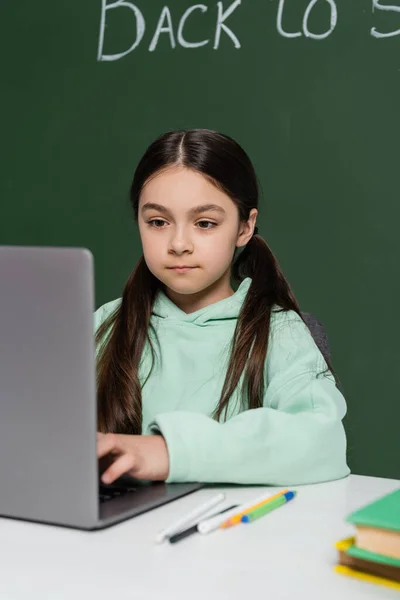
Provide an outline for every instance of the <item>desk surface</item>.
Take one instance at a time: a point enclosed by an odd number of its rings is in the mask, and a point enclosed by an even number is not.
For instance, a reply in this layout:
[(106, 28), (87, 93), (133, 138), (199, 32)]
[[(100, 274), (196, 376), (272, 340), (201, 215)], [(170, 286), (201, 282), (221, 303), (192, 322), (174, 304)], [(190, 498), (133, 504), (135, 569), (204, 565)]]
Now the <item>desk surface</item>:
[[(85, 532), (4, 519), (0, 519), (0, 600), (7, 600), (93, 600), (134, 599), (159, 600), (240, 600), (262, 597), (273, 600), (290, 599), (296, 596), (310, 600), (338, 600), (400, 599), (397, 591), (344, 577), (334, 573), (332, 567), (336, 561), (335, 541), (352, 533), (352, 527), (343, 520), (350, 511), (400, 486), (400, 481), (351, 475), (340, 481), (310, 486), (298, 486), (295, 500), (254, 523), (216, 532), (207, 536), (195, 535), (175, 545), (154, 546), (154, 535), (214, 492), (208, 488), (104, 531)], [(259, 488), (226, 488), (227, 500), (231, 503), (249, 500), (261, 493)]]

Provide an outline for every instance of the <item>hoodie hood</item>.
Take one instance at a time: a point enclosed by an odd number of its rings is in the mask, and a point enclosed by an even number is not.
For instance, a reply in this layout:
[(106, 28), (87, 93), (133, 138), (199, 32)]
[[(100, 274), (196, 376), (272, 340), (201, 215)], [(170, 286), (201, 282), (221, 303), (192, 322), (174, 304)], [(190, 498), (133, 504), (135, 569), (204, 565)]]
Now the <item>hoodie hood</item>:
[(153, 316), (163, 319), (191, 323), (198, 325), (205, 325), (208, 323), (218, 321), (224, 321), (228, 319), (237, 319), (250, 286), (252, 281), (248, 276), (243, 280), (235, 293), (229, 297), (188, 314), (183, 311), (170, 300), (162, 290), (160, 290), (154, 303), (152, 312)]

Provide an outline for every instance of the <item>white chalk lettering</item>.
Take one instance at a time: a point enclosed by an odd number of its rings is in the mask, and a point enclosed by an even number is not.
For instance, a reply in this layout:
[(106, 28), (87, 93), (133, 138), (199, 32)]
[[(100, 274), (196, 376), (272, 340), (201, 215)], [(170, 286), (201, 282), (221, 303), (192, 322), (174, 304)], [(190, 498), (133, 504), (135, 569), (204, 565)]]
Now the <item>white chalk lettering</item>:
[[(400, 6), (390, 5), (381, 5), (379, 0), (372, 0), (373, 8), (373, 12), (377, 10), (400, 13)], [(386, 38), (395, 36), (400, 35), (400, 29), (390, 32), (386, 33), (382, 33), (378, 31), (374, 26), (371, 30), (371, 35), (376, 38)]]
[[(141, 11), (133, 4), (125, 0), (117, 0), (111, 4), (107, 4), (107, 0), (102, 0), (102, 5), (99, 38), (97, 60), (100, 61), (116, 61), (133, 51), (140, 43), (143, 37), (145, 30), (145, 22)], [(104, 34), (106, 22), (106, 12), (112, 9), (121, 8), (119, 7), (128, 8), (134, 13), (136, 22), (136, 38), (130, 48), (122, 53), (105, 55), (103, 54)]]
[(337, 8), (336, 4), (334, 0), (323, 0), (329, 3), (331, 9), (330, 24), (330, 28), (325, 32), (321, 34), (316, 34), (309, 31), (308, 26), (308, 20), (312, 10), (316, 4), (320, 0), (312, 0), (308, 6), (306, 10), (304, 15), (303, 26), (304, 35), (312, 39), (317, 39), (319, 40), (327, 38), (334, 30), (336, 26), (337, 22)]
[[(169, 33), (171, 46), (173, 49), (176, 46), (174, 36), (171, 15), (169, 8), (165, 6), (162, 11), (157, 25), (155, 33), (149, 47), (150, 52), (154, 51), (156, 47), (161, 33)], [(164, 26), (164, 21), (167, 20), (167, 26)]]
[(231, 29), (226, 26), (224, 22), (234, 11), (241, 3), (241, 0), (235, 0), (227, 10), (223, 13), (223, 2), (217, 2), (218, 10), (218, 18), (216, 28), (215, 38), (214, 45), (214, 50), (219, 47), (221, 33), (221, 29), (223, 29), (231, 39), (237, 49), (241, 47), (241, 45), (238, 39)]
[[(311, 0), (304, 14), (302, 26), (302, 31), (292, 32), (285, 31), (283, 27), (283, 15), (285, 4), (285, 0), (279, 0), (279, 3), (277, 15), (277, 29), (279, 34), (287, 38), (296, 38), (300, 37), (304, 34), (308, 38), (318, 40), (327, 38), (334, 30), (337, 24), (338, 14), (335, 0)], [(318, 1), (326, 1), (330, 6), (330, 26), (328, 30), (320, 34), (314, 33), (309, 30), (308, 24), (311, 13)]]
[(190, 14), (196, 10), (200, 10), (204, 14), (208, 9), (208, 7), (202, 4), (198, 4), (193, 6), (186, 10), (181, 19), (179, 24), (177, 36), (178, 43), (183, 47), (188, 48), (196, 48), (204, 46), (208, 44), (210, 40), (206, 40), (199, 42), (189, 42), (184, 39), (183, 35), (183, 31), (186, 21)]
[[(149, 52), (154, 52), (158, 46), (161, 34), (168, 34), (172, 50), (179, 46), (186, 49), (200, 48), (212, 44), (213, 50), (218, 50), (222, 44), (221, 39), (225, 33), (235, 49), (241, 49), (241, 43), (237, 35), (228, 25), (227, 21), (241, 4), (243, 0), (220, 0), (215, 2), (214, 7), (201, 3), (188, 6), (180, 15), (175, 15), (177, 19), (176, 24), (177, 29), (174, 29), (170, 7), (163, 5), (155, 30), (148, 48)], [(101, 12), (97, 54), (97, 60), (105, 62), (116, 61), (133, 52), (142, 42), (146, 28), (146, 24), (144, 14), (135, 3), (129, 0), (101, 0)], [(300, 15), (301, 22), (291, 28), (283, 23), (288, 19), (290, 24), (290, 9), (296, 9), (296, 0), (274, 0), (277, 6), (276, 23), (277, 32), (281, 36), (288, 39), (295, 39), (303, 37), (313, 40), (323, 40), (331, 36), (337, 27), (338, 19), (337, 0), (307, 0), (304, 14)], [(132, 23), (133, 39), (130, 47), (121, 52), (108, 54), (104, 53), (105, 38), (107, 31), (107, 17), (110, 10), (125, 9), (120, 15), (128, 17), (128, 24)], [(197, 28), (192, 28), (193, 34), (189, 33), (188, 21), (192, 19), (191, 24), (195, 24), (195, 19), (206, 13), (210, 14), (215, 9), (215, 31), (212, 23), (212, 33), (198, 38)], [(380, 12), (398, 16), (400, 26), (400, 0), (364, 0), (372, 2), (372, 12), (376, 14)], [(320, 7), (328, 9), (325, 14), (327, 20), (321, 27), (322, 31), (318, 33), (310, 30), (320, 26), (311, 24), (315, 13), (314, 9)], [(400, 28), (391, 30), (389, 25), (389, 31), (383, 32), (374, 27), (370, 28), (370, 36), (380, 39), (400, 36)], [(397, 2), (397, 4), (383, 4), (390, 1)], [(118, 35), (113, 35), (112, 39), (118, 39)], [(111, 17), (109, 21), (115, 22)]]
[(287, 38), (294, 38), (302, 36), (302, 32), (294, 32), (290, 33), (284, 30), (283, 27), (283, 15), (285, 0), (279, 0), (279, 3), (277, 17), (277, 29), (280, 35)]

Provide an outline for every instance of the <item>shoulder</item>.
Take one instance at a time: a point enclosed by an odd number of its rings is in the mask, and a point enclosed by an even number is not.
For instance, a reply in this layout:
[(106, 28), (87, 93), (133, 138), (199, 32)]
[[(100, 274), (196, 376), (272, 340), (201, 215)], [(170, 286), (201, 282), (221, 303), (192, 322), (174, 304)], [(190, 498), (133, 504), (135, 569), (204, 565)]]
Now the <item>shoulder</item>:
[(270, 334), (267, 359), (273, 370), (283, 368), (296, 363), (302, 366), (303, 369), (317, 372), (324, 371), (327, 367), (325, 360), (320, 351), (307, 325), (299, 315), (293, 311), (284, 311), (275, 306), (271, 313)]
[(101, 306), (95, 311), (94, 316), (94, 330), (96, 331), (107, 318), (116, 310), (120, 307), (122, 299), (118, 298), (107, 303)]
[(298, 335), (302, 335), (311, 336), (310, 332), (303, 320), (294, 310), (284, 310), (278, 306), (276, 304), (271, 311), (270, 326), (271, 335), (290, 335), (293, 331)]

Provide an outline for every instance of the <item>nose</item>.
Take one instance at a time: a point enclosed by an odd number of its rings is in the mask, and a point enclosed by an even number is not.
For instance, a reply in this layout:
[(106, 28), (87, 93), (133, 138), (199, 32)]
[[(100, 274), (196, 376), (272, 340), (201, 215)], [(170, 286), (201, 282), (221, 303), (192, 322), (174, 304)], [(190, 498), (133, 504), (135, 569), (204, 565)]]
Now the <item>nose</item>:
[(186, 253), (193, 253), (193, 245), (191, 241), (190, 237), (188, 233), (182, 230), (176, 230), (171, 236), (169, 243), (169, 252), (179, 255)]

